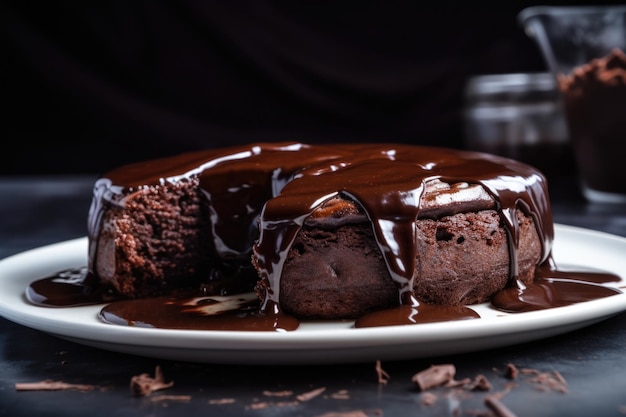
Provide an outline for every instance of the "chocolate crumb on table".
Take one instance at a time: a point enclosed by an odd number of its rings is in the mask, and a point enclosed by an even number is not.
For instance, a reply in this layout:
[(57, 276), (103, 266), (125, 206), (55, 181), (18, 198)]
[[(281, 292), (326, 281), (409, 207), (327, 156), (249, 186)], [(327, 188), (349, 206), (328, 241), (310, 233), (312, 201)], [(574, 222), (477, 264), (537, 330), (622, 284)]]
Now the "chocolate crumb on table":
[(492, 386), (488, 379), (487, 379), (484, 375), (480, 374), (475, 377), (475, 379), (469, 384), (468, 384), (467, 388), (473, 391), (487, 391), (491, 390)]
[(326, 387), (322, 387), (311, 391), (301, 394), (296, 397), (296, 399), (300, 402), (308, 401), (322, 394), (326, 389)]
[(296, 407), (301, 403), (297, 401), (284, 401), (282, 402), (259, 402), (253, 403), (247, 406), (246, 405), (246, 409), (251, 410), (260, 410), (267, 409), (273, 407)]
[(14, 388), (18, 391), (52, 391), (67, 390), (90, 391), (94, 390), (97, 387), (93, 385), (79, 384), (73, 384), (60, 381), (44, 380), (44, 381), (29, 383), (16, 383)]
[(293, 395), (293, 391), (288, 390), (280, 391), (270, 391), (266, 390), (261, 393), (265, 396), (276, 397), (287, 397)]
[(236, 403), (236, 402), (235, 398), (222, 398), (218, 399), (212, 399), (208, 401), (209, 404), (214, 405), (219, 405), (232, 404)]
[(558, 371), (544, 372), (534, 369), (525, 368), (520, 371), (526, 375), (533, 375), (535, 376), (529, 380), (536, 384), (539, 390), (544, 391), (555, 391), (567, 394), (568, 390), (567, 382), (563, 376)]
[(428, 368), (415, 374), (412, 378), (412, 381), (418, 386), (421, 391), (425, 391), (432, 388), (445, 385), (454, 380), (456, 369), (454, 365), (450, 364), (444, 364), (442, 365), (432, 365)]
[(150, 401), (154, 402), (167, 401), (174, 401), (187, 402), (191, 400), (191, 396), (189, 395), (159, 395), (151, 397), (150, 396)]
[[(476, 375), (473, 379), (467, 378), (460, 380), (455, 380), (456, 368), (451, 364), (430, 365), (432, 366), (415, 374), (412, 378), (412, 382), (416, 384), (421, 392), (421, 403), (426, 406), (432, 406), (437, 402), (438, 396), (428, 390), (437, 388), (446, 389), (459, 389), (457, 393), (466, 392), (491, 391), (493, 387), (488, 378), (482, 374)], [(529, 368), (519, 368), (508, 362), (502, 376), (509, 380), (519, 380), (521, 376), (525, 376), (524, 381), (536, 385), (540, 391), (555, 391), (567, 394), (567, 380), (557, 371), (545, 372)], [(485, 414), (479, 410), (472, 411), (471, 415), (486, 415), (500, 417), (515, 417), (516, 415), (502, 403), (502, 399), (509, 391), (517, 386), (517, 382), (507, 382), (503, 390), (485, 395), (483, 400), (489, 411)]]
[(149, 395), (154, 391), (170, 388), (175, 383), (171, 382), (166, 383), (160, 367), (158, 365), (155, 370), (155, 374), (154, 379), (145, 373), (132, 377), (130, 384), (131, 394), (136, 397), (146, 396)]
[(497, 417), (516, 417), (516, 414), (514, 413), (507, 407), (501, 402), (498, 396), (490, 395), (491, 396), (486, 396), (484, 400), (485, 404), (490, 410), (494, 412)]
[(381, 361), (377, 359), (376, 364), (376, 371), (378, 379), (378, 383), (381, 384), (387, 384), (390, 378), (390, 375), (382, 368)]
[(340, 390), (330, 395), (332, 396), (329, 396), (333, 399), (346, 400), (350, 399), (350, 396), (348, 391), (346, 390)]
[[(495, 368), (492, 371), (509, 381), (501, 381), (498, 385), (499, 391), (486, 394), (478, 393), (490, 391), (494, 388), (486, 375), (478, 373), (473, 378), (467, 377), (456, 381), (456, 367), (452, 364), (434, 364), (412, 376), (411, 380), (420, 390), (420, 401), (423, 406), (429, 407), (435, 405), (441, 398), (452, 399), (460, 406), (461, 402), (480, 395), (486, 410), (464, 410), (465, 415), (497, 417), (516, 417), (515, 413), (502, 402), (503, 398), (520, 383), (524, 382), (537, 386), (540, 391), (552, 391), (567, 393), (567, 382), (561, 373), (555, 370), (546, 372), (531, 368), (519, 368), (509, 362), (503, 372)], [(325, 399), (337, 399), (344, 400), (350, 397), (347, 390), (339, 390), (326, 395), (327, 387), (319, 387), (297, 394), (292, 390), (262, 391), (263, 396), (284, 399), (280, 401), (255, 401), (245, 406), (245, 410), (260, 410), (272, 408), (296, 407), (321, 396)], [(156, 366), (153, 377), (147, 374), (138, 375), (131, 378), (131, 393), (136, 397), (151, 396), (147, 400), (151, 402), (162, 402), (167, 401), (188, 402), (192, 399), (191, 395), (149, 395), (156, 391), (172, 387), (174, 382), (166, 382), (160, 366)], [(90, 391), (99, 387), (93, 385), (79, 384), (72, 384), (60, 381), (46, 380), (40, 382), (16, 383), (15, 387), (17, 391), (49, 390), (69, 390)], [(324, 413), (316, 417), (367, 417), (378, 416), (379, 409), (373, 415), (371, 410), (361, 410), (357, 409)], [(383, 368), (380, 360), (376, 360), (375, 367), (378, 384), (385, 385), (391, 376)], [(236, 402), (234, 398), (222, 398), (207, 401), (212, 405), (221, 405), (232, 404)]]
[(508, 363), (505, 372), (505, 377), (509, 379), (516, 379), (519, 373), (519, 371), (515, 365), (510, 363)]

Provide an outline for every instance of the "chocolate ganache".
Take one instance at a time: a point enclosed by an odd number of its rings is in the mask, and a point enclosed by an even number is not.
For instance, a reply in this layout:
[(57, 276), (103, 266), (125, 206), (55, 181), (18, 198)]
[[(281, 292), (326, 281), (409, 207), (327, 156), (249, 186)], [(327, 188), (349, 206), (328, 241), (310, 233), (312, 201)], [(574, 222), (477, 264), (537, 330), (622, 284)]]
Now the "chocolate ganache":
[[(416, 260), (419, 255), (416, 220), (435, 218), (467, 211), (496, 210), (506, 233), (509, 260), (507, 285), (492, 298), (492, 307), (509, 312), (520, 312), (561, 306), (616, 294), (621, 291), (600, 285), (621, 280), (616, 275), (600, 272), (560, 272), (552, 260), (553, 222), (545, 177), (535, 168), (514, 160), (481, 153), (439, 148), (389, 144), (331, 145), (316, 146), (297, 143), (264, 144), (198, 152), (129, 165), (109, 172), (96, 183), (89, 218), (89, 260), (87, 269), (63, 272), (34, 282), (27, 290), (27, 297), (34, 303), (46, 306), (63, 306), (109, 301), (100, 314), (105, 321), (125, 325), (144, 325), (150, 327), (247, 330), (295, 330), (299, 321), (282, 311), (280, 293), (283, 268), (296, 237), (306, 224), (315, 223), (320, 216), (331, 222), (368, 222), (397, 295), (394, 307), (379, 308), (356, 317), (356, 327), (418, 323), (479, 317), (471, 309), (457, 305), (435, 305), (418, 301), (414, 295)], [(197, 218), (204, 219), (191, 229), (209, 244), (196, 243), (204, 253), (205, 262), (183, 265), (182, 279), (176, 290), (166, 286), (146, 295), (124, 294), (124, 285), (115, 285), (115, 250), (103, 236), (107, 228), (106, 211), (109, 206), (123, 207), (135, 192), (182, 183), (193, 183), (200, 193)], [(518, 258), (520, 231), (518, 211), (531, 217), (541, 248), (531, 282), (522, 283)], [(352, 209), (333, 216), (324, 214), (325, 205), (338, 199), (349, 202)], [(237, 295), (250, 289), (252, 279), (259, 298)], [(193, 205), (177, 202), (183, 208)]]

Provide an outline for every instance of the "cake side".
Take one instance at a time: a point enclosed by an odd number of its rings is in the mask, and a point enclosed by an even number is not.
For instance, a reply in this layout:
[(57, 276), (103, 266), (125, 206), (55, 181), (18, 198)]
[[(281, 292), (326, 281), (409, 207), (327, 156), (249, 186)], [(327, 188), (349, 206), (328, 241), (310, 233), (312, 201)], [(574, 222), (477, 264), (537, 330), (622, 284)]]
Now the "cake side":
[(101, 218), (91, 266), (103, 284), (111, 287), (126, 297), (135, 298), (164, 294), (176, 289), (199, 285), (206, 277), (212, 262), (209, 249), (208, 219), (201, 214), (206, 203), (198, 188), (197, 178), (166, 186), (148, 186), (127, 194), (111, 194), (108, 201), (101, 197), (101, 203), (106, 206)]
[[(329, 203), (335, 210), (324, 207), (315, 212), (299, 231), (285, 260), (280, 281), (280, 306), (284, 311), (297, 317), (312, 319), (356, 318), (369, 312), (400, 305), (398, 290), (391, 277), (376, 241), (370, 222), (352, 202)], [(489, 209), (446, 215), (436, 218), (420, 218), (415, 223), (418, 231), (416, 238), (415, 269), (413, 275), (413, 293), (419, 302), (438, 305), (469, 305), (485, 302), (494, 294), (510, 284), (510, 256), (506, 229), (496, 210)], [(533, 282), (535, 269), (541, 258), (542, 247), (532, 218), (517, 209), (516, 214), (520, 227), (520, 241), (518, 251), (518, 279), (525, 284)], [(259, 298), (265, 300), (269, 284), (268, 280), (261, 280), (256, 288)], [(328, 213), (336, 213), (339, 205), (343, 213), (339, 221)]]
[[(492, 295), (510, 285), (515, 285), (510, 276), (511, 262), (506, 228), (495, 209), (476, 212), (461, 213), (450, 216), (445, 216), (439, 220), (425, 219), (417, 221), (418, 240), (413, 290), (417, 299), (423, 303), (448, 305), (470, 305), (487, 301)], [(534, 281), (535, 269), (541, 260), (542, 247), (532, 218), (517, 210), (516, 215), (519, 226), (519, 245), (517, 249), (518, 275), (514, 278), (526, 285)]]

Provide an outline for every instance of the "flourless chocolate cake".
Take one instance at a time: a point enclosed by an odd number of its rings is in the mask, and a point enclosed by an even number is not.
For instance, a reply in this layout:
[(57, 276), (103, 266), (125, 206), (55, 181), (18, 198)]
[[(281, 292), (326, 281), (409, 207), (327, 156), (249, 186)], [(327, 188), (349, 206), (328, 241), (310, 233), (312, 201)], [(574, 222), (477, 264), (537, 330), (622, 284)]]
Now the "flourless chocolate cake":
[(513, 160), (485, 154), (448, 149), (391, 144), (311, 145), (296, 143), (261, 143), (245, 146), (196, 152), (124, 166), (103, 175), (96, 184), (89, 220), (89, 270), (99, 282), (132, 299), (164, 294), (183, 288), (199, 287), (208, 294), (256, 291), (265, 308), (273, 305), (298, 318), (332, 319), (357, 317), (365, 313), (416, 300), (429, 304), (458, 305), (481, 303), (513, 282), (532, 283), (536, 266), (548, 259), (553, 237), (553, 226), (545, 177), (534, 168)]

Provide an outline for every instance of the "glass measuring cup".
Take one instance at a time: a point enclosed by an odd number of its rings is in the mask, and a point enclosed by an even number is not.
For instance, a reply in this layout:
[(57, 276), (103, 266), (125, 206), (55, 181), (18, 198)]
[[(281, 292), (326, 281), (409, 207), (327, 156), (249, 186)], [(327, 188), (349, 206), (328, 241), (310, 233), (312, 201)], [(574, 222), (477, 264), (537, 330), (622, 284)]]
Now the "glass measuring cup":
[(626, 5), (618, 6), (535, 6), (524, 9), (518, 14), (518, 20), (530, 38), (536, 41), (549, 69), (556, 77), (563, 100), (569, 136), (575, 153), (582, 191), (587, 199), (593, 202), (626, 202), (626, 53)]

